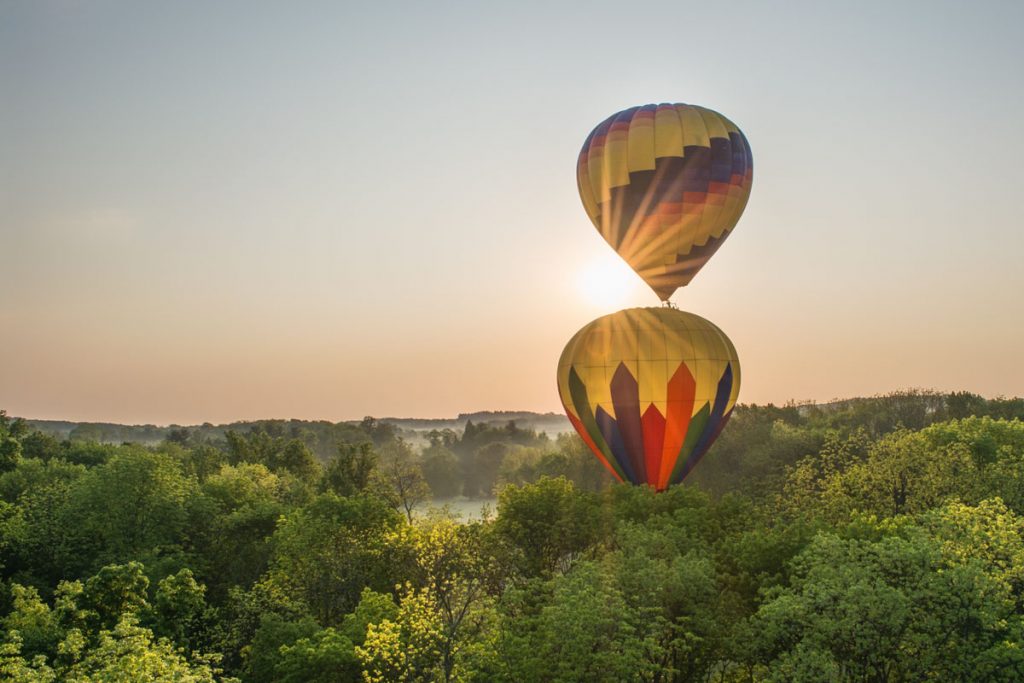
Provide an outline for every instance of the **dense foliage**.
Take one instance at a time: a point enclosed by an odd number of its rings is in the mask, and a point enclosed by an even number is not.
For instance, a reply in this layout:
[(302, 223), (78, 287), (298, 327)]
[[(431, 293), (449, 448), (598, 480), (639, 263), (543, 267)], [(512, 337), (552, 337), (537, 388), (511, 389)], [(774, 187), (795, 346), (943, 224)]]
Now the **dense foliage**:
[[(16, 681), (785, 681), (1018, 681), (1024, 673), (1024, 401), (907, 392), (825, 406), (742, 406), (689, 484), (661, 493), (612, 483), (575, 436), (552, 439), (514, 424), (468, 424), (464, 431), (437, 430), (415, 448), (378, 420), (308, 429), (272, 420), (239, 430), (175, 429), (159, 445), (103, 444), (80, 437), (60, 441), (0, 412), (0, 679)], [(429, 498), (497, 495), (495, 514), (468, 521), (428, 506)]]

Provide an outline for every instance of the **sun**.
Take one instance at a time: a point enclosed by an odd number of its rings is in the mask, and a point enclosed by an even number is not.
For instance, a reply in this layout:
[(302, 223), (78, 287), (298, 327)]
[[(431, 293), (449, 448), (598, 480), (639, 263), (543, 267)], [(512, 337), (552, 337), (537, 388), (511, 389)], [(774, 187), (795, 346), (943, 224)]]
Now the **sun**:
[(588, 303), (597, 307), (610, 309), (620, 307), (636, 293), (640, 279), (621, 258), (614, 254), (597, 257), (584, 265), (577, 278), (579, 290), (583, 299)]

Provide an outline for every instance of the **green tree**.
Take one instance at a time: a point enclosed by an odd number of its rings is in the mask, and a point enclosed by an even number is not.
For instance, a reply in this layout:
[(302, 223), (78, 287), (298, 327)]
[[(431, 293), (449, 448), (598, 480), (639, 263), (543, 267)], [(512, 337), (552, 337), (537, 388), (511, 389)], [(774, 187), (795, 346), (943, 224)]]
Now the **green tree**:
[(269, 572), (270, 584), (291, 598), (308, 606), (318, 622), (326, 626), (337, 625), (343, 616), (354, 608), (364, 586), (383, 591), (394, 585), (401, 569), (388, 539), (401, 520), (386, 502), (371, 496), (340, 498), (332, 494), (323, 494), (306, 507), (287, 514), (281, 520), (273, 538), (274, 553)]
[(60, 626), (58, 618), (49, 607), (41, 599), (36, 588), (23, 586), (16, 583), (11, 586), (12, 610), (0, 621), (4, 633), (16, 632), (19, 653), (31, 660), (38, 656), (48, 657), (56, 650), (57, 645), (63, 637), (63, 630)]
[(722, 640), (725, 634), (721, 616), (720, 587), (716, 579), (716, 566), (708, 550), (693, 542), (680, 543), (657, 525), (621, 523), (615, 533), (617, 550), (602, 559), (626, 605), (626, 616), (630, 618), (634, 636), (642, 643), (644, 665), (653, 679), (663, 678), (678, 681), (706, 681), (713, 672), (716, 661), (721, 656)]
[[(233, 673), (241, 673), (253, 658), (265, 656), (254, 652), (253, 645), (264, 622), (273, 615), (279, 623), (291, 624), (299, 622), (316, 626), (304, 605), (293, 600), (269, 582), (259, 582), (246, 591), (235, 586), (228, 591), (227, 598), (217, 611), (217, 623), (211, 632), (217, 644), (215, 649), (223, 655), (223, 663), (226, 670)], [(265, 652), (269, 662), (277, 661), (275, 652)], [(267, 638), (263, 641), (273, 648), (277, 638)], [(258, 670), (270, 676), (273, 670), (264, 666)], [(311, 629), (302, 633), (312, 633)]]
[(155, 594), (153, 608), (157, 633), (170, 639), (186, 651), (206, 649), (209, 612), (205, 597), (206, 588), (196, 581), (191, 570), (183, 567), (177, 574), (168, 576), (160, 581)]
[(397, 438), (397, 430), (393, 424), (380, 421), (373, 417), (367, 416), (361, 421), (360, 426), (363, 432), (369, 436), (376, 447), (381, 447)]
[(297, 619), (291, 619), (273, 612), (261, 616), (259, 626), (254, 635), (251, 642), (244, 650), (244, 679), (249, 683), (273, 683), (279, 680), (277, 669), (282, 660), (282, 649), (302, 639), (312, 636), (322, 629), (312, 617), (307, 616)]
[(124, 565), (109, 565), (102, 568), (98, 573), (87, 580), (78, 605), (94, 617), (96, 630), (113, 628), (126, 615), (136, 616), (148, 607), (147, 593), (149, 581), (144, 572), (144, 566), (137, 562), (131, 562)]
[(511, 448), (506, 444), (501, 442), (491, 442), (479, 447), (473, 451), (465, 467), (464, 477), (465, 479), (464, 490), (467, 496), (474, 497), (480, 496), (488, 497), (493, 495), (498, 482), (499, 475), (504, 461)]
[(74, 484), (68, 493), (68, 501), (63, 513), (68, 535), (61, 548), (61, 564), (71, 576), (104, 564), (132, 559), (146, 559), (147, 564), (155, 564), (159, 559), (179, 550), (186, 537), (188, 518), (187, 501), (196, 491), (196, 482), (183, 476), (177, 465), (170, 457), (137, 447), (123, 447), (109, 462), (92, 468)]
[(412, 530), (411, 537), (420, 583), (426, 590), (416, 605), (434, 611), (429, 620), (440, 625), (437, 647), (440, 653), (440, 669), (444, 682), (463, 678), (459, 670), (470, 671), (484, 665), (479, 661), (489, 659), (488, 645), (493, 619), (492, 600), (486, 589), (494, 582), (496, 568), (492, 560), (485, 555), (484, 529), (480, 523), (461, 525), (446, 517), (427, 521)]
[(828, 441), (820, 454), (806, 459), (790, 472), (782, 497), (783, 507), (797, 512), (810, 510), (833, 522), (841, 522), (857, 512), (869, 512), (879, 516), (892, 516), (926, 511), (956, 496), (977, 501), (982, 491), (981, 474), (968, 446), (960, 441), (937, 446), (924, 432), (898, 430), (869, 445), (866, 457), (842, 458), (847, 454), (859, 450), (862, 441), (856, 436), (845, 444)]
[(6, 411), (0, 410), (0, 473), (12, 470), (18, 465), (22, 455), (21, 437), (29, 430), (22, 419), (12, 419), (7, 416)]
[(278, 459), (280, 466), (292, 473), (299, 479), (308, 483), (313, 483), (320, 474), (321, 468), (311, 450), (301, 441), (297, 439), (292, 439), (286, 443), (280, 454)]
[(232, 586), (249, 587), (266, 571), (271, 553), (271, 539), (282, 514), (289, 510), (294, 499), (288, 473), (273, 473), (265, 465), (244, 463), (236, 466), (225, 466), (201, 484), (199, 494), (192, 497), (188, 508), (190, 520), (190, 541), (198, 556), (194, 566), (209, 588), (211, 599), (216, 602), (224, 599)]
[(228, 463), (228, 457), (223, 451), (209, 444), (199, 444), (187, 448), (180, 452), (183, 472), (195, 477), (200, 482), (204, 482), (211, 476), (220, 471), (222, 467)]
[(457, 496), (461, 493), (462, 485), (458, 459), (448, 447), (439, 442), (431, 445), (421, 452), (421, 467), (423, 475), (434, 498), (446, 499)]
[(369, 484), (372, 473), (376, 465), (377, 457), (372, 444), (367, 442), (363, 442), (356, 444), (348, 444), (342, 443), (337, 446), (337, 454), (326, 466), (322, 481), (322, 489), (331, 491), (341, 496), (353, 496), (365, 490)]
[(71, 683), (147, 681), (155, 683), (211, 683), (230, 680), (219, 677), (214, 657), (196, 657), (192, 662), (176, 651), (169, 641), (154, 638), (152, 632), (137, 625), (132, 617), (126, 616), (111, 629), (100, 632), (97, 646), (86, 651), (83, 657), (66, 671), (62, 679)]
[(750, 651), (767, 664), (768, 680), (806, 681), (827, 679), (839, 681), (907, 681), (940, 678), (944, 680), (1014, 680), (1024, 674), (1024, 657), (1015, 643), (1023, 631), (1010, 593), (975, 560), (950, 562), (943, 554), (942, 543), (913, 526), (904, 526), (898, 535), (884, 535), (876, 540), (820, 535), (796, 559), (791, 585), (771, 590), (748, 628)]
[(438, 680), (438, 655), (443, 629), (439, 614), (434, 606), (429, 590), (416, 591), (406, 584), (395, 620), (387, 620), (369, 626), (364, 645), (354, 648), (364, 670), (364, 680), (368, 683), (397, 683)]
[(613, 576), (598, 563), (583, 561), (574, 566), (570, 572), (553, 580), (550, 599), (537, 606), (529, 606), (531, 598), (518, 590), (510, 590), (503, 600), (502, 612), (505, 617), (498, 641), (498, 679), (505, 681), (541, 680), (554, 682), (651, 680), (655, 672), (655, 666), (645, 660), (647, 645), (635, 630), (638, 615), (632, 614)]
[(496, 533), (509, 544), (513, 552), (511, 562), (526, 577), (567, 569), (597, 539), (597, 506), (591, 497), (577, 492), (571, 482), (562, 477), (553, 479), (543, 478), (535, 484), (519, 487), (507, 486), (499, 494), (497, 519), (494, 526)]
[(67, 487), (83, 475), (87, 469), (83, 466), (62, 460), (43, 460), (36, 458), (22, 458), (14, 469), (0, 474), (0, 498), (14, 504), (22, 494), (50, 486)]
[(0, 642), (0, 678), (11, 683), (50, 683), (56, 680), (56, 673), (46, 664), (44, 656), (37, 656), (28, 661), (21, 651), (21, 641), (16, 631), (8, 634), (7, 639)]
[(409, 523), (412, 523), (414, 510), (430, 498), (430, 489), (424, 478), (422, 470), (410, 446), (404, 440), (398, 439), (384, 446), (380, 452), (380, 461), (376, 471), (383, 493), (392, 503), (397, 510), (404, 512)]
[(290, 645), (285, 645), (280, 648), (280, 658), (275, 667), (276, 680), (282, 683), (329, 683), (356, 682), (362, 680), (362, 668), (351, 640), (333, 628), (320, 630), (311, 636), (300, 639)]
[(249, 463), (257, 463), (262, 464), (272, 469), (276, 469), (278, 465), (278, 456), (284, 445), (283, 439), (274, 437), (269, 434), (266, 428), (253, 428), (246, 434), (241, 434), (233, 430), (228, 430), (225, 434), (228, 455), (230, 464)]
[(45, 461), (48, 461), (55, 458), (62, 457), (62, 444), (58, 439), (50, 435), (37, 430), (31, 430), (20, 438), (22, 449), (22, 455), (26, 458), (34, 458)]

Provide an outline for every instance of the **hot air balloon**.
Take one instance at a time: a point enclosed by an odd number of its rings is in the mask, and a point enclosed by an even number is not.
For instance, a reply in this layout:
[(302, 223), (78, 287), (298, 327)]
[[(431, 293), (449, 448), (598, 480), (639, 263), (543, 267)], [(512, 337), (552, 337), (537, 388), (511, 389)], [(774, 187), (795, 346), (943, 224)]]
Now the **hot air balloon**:
[(752, 184), (752, 156), (745, 136), (730, 120), (712, 110), (685, 104), (651, 104), (627, 109), (606, 119), (589, 134), (578, 157), (577, 176), (579, 192), (587, 213), (600, 234), (664, 301), (678, 288), (689, 283), (731, 232), (745, 207)]
[(720, 329), (702, 317), (669, 307), (628, 309), (598, 318), (580, 329), (563, 349), (557, 372), (559, 394), (570, 421), (597, 458), (619, 481), (650, 485), (660, 491), (683, 480), (711, 446), (727, 422), (739, 395), (740, 369), (735, 347)]

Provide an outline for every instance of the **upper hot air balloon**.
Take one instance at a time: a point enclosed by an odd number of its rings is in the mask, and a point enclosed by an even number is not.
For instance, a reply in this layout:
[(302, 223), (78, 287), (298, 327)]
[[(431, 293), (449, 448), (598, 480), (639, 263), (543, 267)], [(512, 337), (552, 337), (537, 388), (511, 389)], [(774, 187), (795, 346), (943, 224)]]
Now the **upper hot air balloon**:
[(687, 104), (651, 104), (623, 110), (600, 123), (587, 138), (578, 157), (577, 178), (580, 195), (586, 211), (601, 235), (664, 301), (679, 287), (687, 285), (732, 231), (746, 205), (752, 182), (752, 156), (745, 136), (731, 121), (711, 110)]
[(660, 491), (683, 480), (710, 447), (726, 423), (739, 396), (740, 370), (735, 348), (722, 331), (704, 318), (669, 307), (628, 309), (596, 319), (577, 332), (562, 352), (557, 371), (559, 393), (570, 421), (593, 452), (618, 480), (650, 485)]

